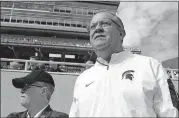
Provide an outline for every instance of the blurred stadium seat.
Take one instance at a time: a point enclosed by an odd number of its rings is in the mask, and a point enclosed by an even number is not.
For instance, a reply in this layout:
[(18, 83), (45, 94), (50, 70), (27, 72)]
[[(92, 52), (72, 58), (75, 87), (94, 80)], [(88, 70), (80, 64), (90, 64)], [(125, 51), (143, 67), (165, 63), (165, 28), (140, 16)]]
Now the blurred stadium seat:
[(89, 41), (84, 40), (70, 39), (57, 38), (51, 37), (52, 38), (44, 37), (27, 36), (19, 35), (8, 35), (2, 34), (1, 37), (1, 42), (4, 43), (2, 42), (9, 43), (15, 43), (26, 44), (24, 43), (28, 44), (32, 44), (36, 45), (34, 44), (43, 45), (56, 45), (67, 46), (82, 47), (88, 47), (90, 48), (91, 46), (89, 42)]

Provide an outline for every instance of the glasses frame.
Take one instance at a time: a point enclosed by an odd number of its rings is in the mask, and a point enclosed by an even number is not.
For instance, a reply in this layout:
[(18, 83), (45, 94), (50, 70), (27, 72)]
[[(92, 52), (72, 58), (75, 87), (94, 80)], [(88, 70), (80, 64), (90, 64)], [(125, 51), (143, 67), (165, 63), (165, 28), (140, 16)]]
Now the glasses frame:
[(29, 88), (33, 87), (37, 87), (41, 88), (45, 86), (35, 85), (26, 85), (25, 87), (21, 89), (21, 93), (25, 93)]
[[(116, 25), (117, 25), (119, 30), (123, 31), (124, 29), (118, 24), (113, 20), (111, 19), (104, 19), (107, 20), (111, 21), (110, 27), (111, 25), (112, 27), (112, 22)], [(88, 26), (87, 27), (88, 32), (89, 32), (96, 29), (96, 27), (94, 29), (93, 28), (92, 30), (90, 25)], [(96, 26), (99, 24), (99, 22), (101, 22), (103, 20), (99, 20), (101, 21), (98, 21)], [(104, 29), (104, 27), (100, 26), (100, 27)]]

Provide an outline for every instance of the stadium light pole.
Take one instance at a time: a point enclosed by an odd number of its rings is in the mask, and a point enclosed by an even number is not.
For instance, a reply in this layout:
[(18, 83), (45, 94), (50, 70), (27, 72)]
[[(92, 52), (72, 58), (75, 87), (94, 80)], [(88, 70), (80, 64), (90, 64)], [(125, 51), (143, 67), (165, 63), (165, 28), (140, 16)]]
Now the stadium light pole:
[(9, 22), (11, 22), (11, 19), (14, 7), (14, 1), (13, 3), (11, 13)]

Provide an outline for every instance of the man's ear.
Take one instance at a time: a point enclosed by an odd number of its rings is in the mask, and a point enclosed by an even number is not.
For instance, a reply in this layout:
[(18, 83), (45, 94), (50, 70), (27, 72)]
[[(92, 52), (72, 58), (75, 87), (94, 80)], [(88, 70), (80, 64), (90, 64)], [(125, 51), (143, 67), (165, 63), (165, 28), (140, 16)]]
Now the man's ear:
[(42, 95), (46, 94), (47, 90), (46, 87), (42, 87), (41, 89), (41, 93)]
[(123, 43), (124, 33), (122, 31), (119, 33), (121, 42)]
[(124, 38), (126, 34), (124, 30), (123, 29), (120, 33), (120, 37), (121, 35), (123, 39)]
[(123, 36), (122, 32), (121, 34), (120, 32), (120, 36)]

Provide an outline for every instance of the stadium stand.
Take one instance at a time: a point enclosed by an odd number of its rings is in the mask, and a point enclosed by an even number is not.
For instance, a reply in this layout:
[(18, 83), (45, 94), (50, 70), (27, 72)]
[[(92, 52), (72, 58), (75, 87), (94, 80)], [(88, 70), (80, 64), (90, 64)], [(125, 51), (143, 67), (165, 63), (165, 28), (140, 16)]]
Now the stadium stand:
[[(88, 57), (84, 63), (88, 61), (92, 61), (89, 56), (88, 52), (91, 47), (89, 41), (89, 37), (83, 36), (82, 31), (86, 29), (92, 16), (100, 11), (109, 11), (114, 12), (120, 3), (110, 2), (82, 2), (32, 2), (28, 1), (26, 2), (21, 2), (5, 1), (1, 3), (1, 23), (7, 23), (11, 24), (12, 23), (23, 26), (24, 25), (36, 25), (38, 29), (43, 28), (37, 26), (43, 26), (47, 33), (49, 31), (48, 27), (53, 27), (57, 28), (61, 27), (62, 29), (66, 27), (69, 28), (74, 28), (73, 33), (76, 31), (81, 32), (81, 34), (76, 34), (70, 37), (68, 36), (69, 32), (67, 30), (65, 35), (64, 32), (60, 32), (64, 37), (58, 36), (56, 37), (55, 35), (46, 37), (42, 35), (36, 36), (32, 34), (27, 36), (26, 34), (19, 34), (6, 32), (6, 33), (1, 34), (1, 44), (7, 46), (11, 45), (15, 47), (16, 45), (21, 46), (25, 44), (31, 47), (35, 45), (40, 48), (42, 46), (49, 46), (49, 50), (54, 48), (56, 46), (65, 48), (61, 52), (65, 50), (70, 47), (78, 47), (86, 49), (86, 57)], [(37, 67), (42, 68), (48, 71), (53, 71), (79, 73), (83, 71), (85, 67), (81, 68), (68, 66), (64, 64), (63, 65), (57, 64), (55, 66), (56, 69), (52, 69), (52, 65), (46, 63), (44, 64), (38, 64)], [(13, 69), (22, 69), (26, 70), (25, 63), (19, 62), (17, 63), (13, 62), (12, 65), (14, 66)], [(11, 61), (4, 61), (0, 64), (2, 69), (12, 69)], [(141, 50), (138, 48), (130, 48), (131, 51), (136, 54), (141, 54)], [(76, 56), (79, 54), (75, 54), (75, 58), (84, 60), (84, 57)], [(14, 53), (18, 51), (13, 48)], [(78, 38), (78, 35), (81, 35), (82, 38)], [(34, 55), (33, 54), (29, 54), (29, 57)], [(28, 52), (35, 53), (34, 51), (30, 51)], [(15, 67), (21, 65), (21, 66), (17, 68)], [(93, 63), (96, 61), (93, 59)], [(89, 32), (84, 32), (87, 33)], [(56, 51), (57, 52), (60, 50)], [(83, 54), (84, 56), (84, 51)], [(66, 59), (61, 59), (64, 60)]]
[[(57, 88), (57, 94), (58, 93), (64, 92), (63, 95), (71, 94), (62, 99), (54, 99), (59, 101), (53, 101), (53, 105), (58, 109), (64, 109), (68, 114), (72, 99), (72, 94), (74, 83), (78, 75), (86, 69), (90, 68), (94, 64), (96, 60), (96, 56), (91, 49), (91, 46), (89, 42), (89, 37), (88, 33), (86, 29), (92, 16), (100, 11), (108, 11), (115, 12), (119, 4), (114, 2), (96, 1), (89, 1), (85, 2), (79, 1), (75, 2), (69, 1), (71, 2), (55, 2), (51, 1), (45, 2), (39, 2), (6, 1), (2, 1), (1, 4), (1, 24), (2, 24), (1, 45), (5, 47), (0, 50), (1, 60), (1, 67), (3, 82), (7, 82), (7, 84), (2, 84), (4, 90), (2, 90), (4, 99), (2, 103), (5, 104), (2, 110), (3, 117), (7, 116), (10, 110), (11, 111), (19, 110), (19, 107), (11, 107), (12, 105), (11, 100), (13, 103), (17, 103), (14, 98), (18, 93), (13, 92), (13, 97), (7, 96), (6, 92), (12, 76), (18, 76), (26, 74), (24, 73), (29, 73), (32, 69), (29, 68), (31, 64), (35, 63), (33, 69), (42, 69), (50, 73), (55, 77), (59, 87), (66, 88), (65, 92), (64, 90), (59, 92), (58, 90), (62, 90)], [(170, 83), (171, 87), (175, 86), (175, 90), (179, 91), (178, 90), (178, 68), (172, 69), (166, 68), (170, 79), (172, 80), (173, 84)], [(47, 59), (29, 59), (30, 57), (34, 57), (36, 53), (41, 53), (40, 50), (42, 47), (46, 47), (42, 55), (46, 55)], [(60, 51), (61, 56), (58, 61), (51, 59), (48, 54), (52, 52), (56, 53)], [(129, 48), (133, 53), (137, 54), (141, 54), (141, 50), (138, 48)], [(74, 54), (75, 59), (71, 59), (73, 62), (67, 62), (66, 55)], [(18, 58), (14, 59), (15, 52), (22, 53)], [(11, 51), (8, 46), (14, 46), (13, 53), (7, 53)], [(62, 107), (56, 104), (58, 102), (61, 101)], [(85, 49), (83, 50), (77, 51), (77, 47)], [(47, 36), (43, 34), (53, 32)], [(57, 49), (54, 47), (61, 47), (62, 49)], [(13, 55), (9, 57), (5, 57), (5, 55)], [(37, 52), (35, 48), (39, 48)], [(59, 33), (59, 36), (55, 35)], [(26, 44), (26, 48), (23, 46)], [(66, 107), (67, 103), (69, 105)], [(76, 62), (73, 60), (77, 60)], [(12, 91), (15, 89), (11, 89)]]
[(1, 37), (1, 42), (4, 43), (12, 43), (27, 44), (32, 44), (37, 45), (35, 44), (42, 45), (50, 45), (54, 46), (52, 45), (65, 46), (69, 46), (82, 47), (91, 48), (91, 46), (89, 42), (89, 41), (84, 40), (72, 39), (57, 38), (53, 37), (38, 37), (32, 36), (16, 35), (2, 34)]
[(105, 11), (109, 9), (106, 9), (92, 8), (85, 6), (87, 7), (82, 6), (66, 5), (65, 4), (61, 5), (55, 5), (54, 7), (54, 4), (56, 4), (51, 2), (51, 4), (43, 2), (44, 3), (40, 2), (41, 3), (37, 2), (18, 2), (14, 3), (14, 4), (13, 6), (13, 2), (3, 2), (1, 5), (1, 7), (6, 8), (11, 8), (13, 7), (15, 9), (28, 10), (32, 10), (32, 9), (39, 12), (47, 12), (54, 13), (69, 14), (73, 14), (87, 16), (91, 16), (95, 14), (100, 11)]
[(1, 61), (1, 69), (6, 69), (21, 70), (25, 70), (29, 71), (33, 70), (44, 69), (46, 71), (51, 72), (55, 72), (70, 73), (74, 73), (79, 74), (85, 70), (86, 68), (84, 67), (88, 66), (89, 67), (93, 65), (94, 64), (88, 64), (72, 63), (63, 62), (47, 61), (41, 61), (36, 59), (38, 58), (34, 59), (34, 58), (29, 60), (15, 59), (10, 59), (2, 58)]
[[(93, 9), (86, 7), (73, 6), (59, 5), (54, 6), (54, 4), (46, 4), (34, 2), (33, 3), (29, 2), (14, 2), (16, 3), (8, 2), (3, 2), (1, 5), (2, 10), (1, 15), (1, 22), (10, 22), (17, 23), (34, 24), (43, 25), (58, 26), (69, 27), (86, 28), (92, 15), (93, 15), (100, 11), (105, 11), (108, 9), (101, 9), (95, 8)], [(83, 16), (83, 19), (80, 18)], [(69, 15), (64, 15), (67, 14)], [(58, 16), (61, 15), (60, 17)]]

